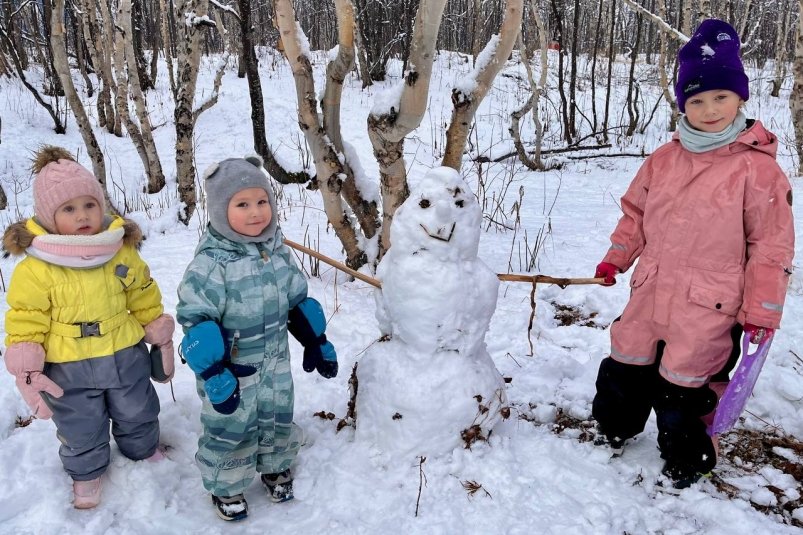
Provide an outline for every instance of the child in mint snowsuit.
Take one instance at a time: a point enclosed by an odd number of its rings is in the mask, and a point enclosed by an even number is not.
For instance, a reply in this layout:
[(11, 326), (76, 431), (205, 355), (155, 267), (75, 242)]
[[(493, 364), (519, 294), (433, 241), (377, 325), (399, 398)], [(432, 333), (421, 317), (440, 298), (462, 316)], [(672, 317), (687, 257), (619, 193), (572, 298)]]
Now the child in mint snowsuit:
[(325, 320), (319, 303), (307, 296), (307, 283), (282, 240), (271, 186), (258, 157), (228, 159), (212, 166), (204, 175), (209, 223), (178, 289), (177, 320), (186, 333), (182, 344), (183, 357), (197, 375), (203, 428), (196, 457), (205, 488), (211, 492), (217, 514), (225, 520), (239, 520), (247, 516), (247, 505), (243, 494), (258, 471), (272, 501), (283, 501), (293, 498), (290, 468), (302, 443), (302, 431), (293, 421), (294, 394), (287, 334), (289, 328), (305, 347), (304, 370), (316, 369), (326, 378), (337, 374), (336, 351), (323, 334)]

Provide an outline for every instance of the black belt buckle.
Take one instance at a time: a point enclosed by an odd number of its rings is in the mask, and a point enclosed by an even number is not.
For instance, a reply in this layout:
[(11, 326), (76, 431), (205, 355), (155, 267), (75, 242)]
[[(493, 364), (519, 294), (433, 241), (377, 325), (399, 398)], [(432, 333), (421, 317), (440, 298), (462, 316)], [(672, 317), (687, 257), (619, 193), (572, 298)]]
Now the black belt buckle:
[(100, 322), (85, 322), (79, 324), (82, 338), (87, 337), (97, 337), (101, 336), (100, 329)]

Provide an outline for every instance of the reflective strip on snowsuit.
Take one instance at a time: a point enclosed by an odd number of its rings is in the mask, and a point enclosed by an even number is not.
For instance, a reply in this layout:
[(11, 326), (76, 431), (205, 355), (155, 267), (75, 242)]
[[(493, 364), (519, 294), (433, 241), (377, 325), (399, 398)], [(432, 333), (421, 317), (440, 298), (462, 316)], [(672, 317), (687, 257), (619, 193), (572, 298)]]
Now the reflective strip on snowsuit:
[(221, 326), (228, 351), (238, 334), (237, 354), (231, 357), (234, 363), (256, 366), (258, 374), (240, 378), (241, 399), (237, 410), (231, 415), (218, 414), (206, 398), (202, 381), (198, 380), (198, 393), (202, 400), (201, 420), (203, 427), (196, 459), (206, 489), (219, 497), (241, 494), (250, 484), (256, 473), (277, 473), (290, 467), (302, 442), (302, 432), (293, 422), (294, 395), (286, 328), (288, 311), (307, 296), (307, 282), (291, 257), (289, 249), (281, 243), (281, 234), (264, 243), (236, 243), (224, 238), (209, 228), (204, 235), (178, 289), (177, 321), (186, 329), (205, 320), (216, 321)]

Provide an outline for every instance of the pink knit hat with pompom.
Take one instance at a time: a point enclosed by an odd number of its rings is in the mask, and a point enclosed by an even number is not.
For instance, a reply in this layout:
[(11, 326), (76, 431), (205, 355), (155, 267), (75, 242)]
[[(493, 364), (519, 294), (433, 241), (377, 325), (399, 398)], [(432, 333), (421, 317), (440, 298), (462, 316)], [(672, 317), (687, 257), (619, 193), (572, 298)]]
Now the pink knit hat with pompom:
[(95, 198), (105, 213), (104, 193), (100, 182), (84, 167), (75, 161), (69, 152), (58, 147), (46, 146), (39, 150), (35, 156), (33, 169), (37, 174), (33, 183), (34, 210), (36, 219), (45, 229), (52, 233), (56, 233), (55, 216), (56, 210), (67, 201), (86, 195)]

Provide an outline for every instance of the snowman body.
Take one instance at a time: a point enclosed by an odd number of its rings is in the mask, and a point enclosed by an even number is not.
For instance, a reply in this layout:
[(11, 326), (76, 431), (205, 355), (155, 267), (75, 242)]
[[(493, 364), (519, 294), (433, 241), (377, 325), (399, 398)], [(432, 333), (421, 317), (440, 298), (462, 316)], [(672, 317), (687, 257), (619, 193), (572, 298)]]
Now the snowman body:
[(499, 283), (497, 277), (477, 256), (481, 222), (481, 210), (473, 194), (456, 171), (448, 168), (437, 168), (430, 171), (395, 214), (391, 230), (391, 248), (378, 266), (377, 276), (382, 282), (382, 290), (376, 294), (378, 326), (388, 340), (371, 347), (360, 361), (357, 370), (357, 437), (371, 442), (384, 452), (393, 454), (434, 455), (447, 452), (478, 437), (486, 437), (501, 418), (501, 408), (506, 405), (504, 382), (487, 351), (484, 340), (496, 303)]

